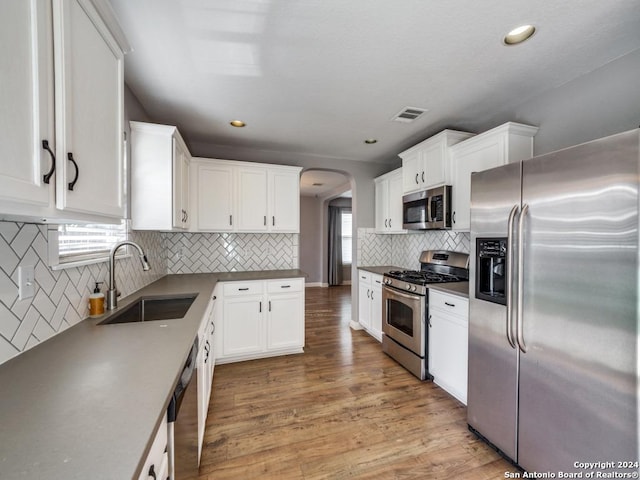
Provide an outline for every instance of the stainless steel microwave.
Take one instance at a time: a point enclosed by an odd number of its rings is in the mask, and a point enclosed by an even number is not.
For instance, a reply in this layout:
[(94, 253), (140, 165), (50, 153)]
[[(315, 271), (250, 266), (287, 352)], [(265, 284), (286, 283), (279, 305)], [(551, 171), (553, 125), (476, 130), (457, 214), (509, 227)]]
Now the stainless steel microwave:
[(418, 192), (403, 196), (403, 228), (415, 230), (442, 229), (451, 229), (451, 186), (446, 185), (432, 189)]

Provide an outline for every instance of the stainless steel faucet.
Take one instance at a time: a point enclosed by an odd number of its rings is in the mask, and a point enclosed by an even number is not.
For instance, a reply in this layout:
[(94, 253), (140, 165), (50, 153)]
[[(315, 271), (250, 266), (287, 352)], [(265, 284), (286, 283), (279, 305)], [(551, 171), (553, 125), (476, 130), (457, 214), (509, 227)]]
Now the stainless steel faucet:
[(129, 245), (135, 247), (138, 251), (142, 265), (143, 271), (148, 271), (150, 268), (147, 258), (142, 248), (137, 243), (130, 241), (122, 241), (113, 246), (109, 255), (109, 274), (110, 272), (109, 288), (106, 296), (107, 310), (114, 310), (117, 306), (117, 298), (119, 294), (116, 287), (115, 278), (115, 254), (119, 248), (125, 245)]

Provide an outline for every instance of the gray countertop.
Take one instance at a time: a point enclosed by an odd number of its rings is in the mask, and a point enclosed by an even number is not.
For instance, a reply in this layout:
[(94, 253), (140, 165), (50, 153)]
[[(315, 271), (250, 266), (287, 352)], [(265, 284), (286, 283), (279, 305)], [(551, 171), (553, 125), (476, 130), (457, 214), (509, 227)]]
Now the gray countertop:
[(2, 390), (0, 397), (0, 478), (23, 479), (45, 478), (49, 480), (125, 479), (136, 478), (147, 454), (153, 435), (163, 416), (217, 282), (305, 277), (299, 269), (282, 271), (168, 275), (119, 301), (121, 309), (141, 296), (193, 293), (199, 294), (183, 319), (97, 326), (110, 315), (87, 319), (27, 351), (0, 365), (0, 383)]
[(406, 269), (400, 267), (394, 266), (359, 266), (358, 269), (381, 275), (383, 275), (388, 272), (394, 270), (404, 270)]
[(469, 282), (450, 282), (452, 283), (429, 284), (429, 290), (435, 290), (465, 298), (469, 298)]

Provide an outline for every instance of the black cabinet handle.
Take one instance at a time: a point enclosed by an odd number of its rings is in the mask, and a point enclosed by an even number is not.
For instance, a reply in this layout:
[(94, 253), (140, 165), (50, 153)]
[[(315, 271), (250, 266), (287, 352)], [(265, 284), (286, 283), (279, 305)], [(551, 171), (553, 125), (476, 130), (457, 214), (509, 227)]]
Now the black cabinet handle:
[(368, 288), (367, 293), (367, 298), (371, 298), (370, 295), (370, 291)]
[(51, 178), (55, 171), (56, 164), (55, 163), (56, 161), (54, 153), (49, 146), (49, 144), (48, 140), (43, 140), (42, 143), (42, 147), (47, 151), (48, 151), (52, 159), (52, 162), (50, 170), (43, 176), (43, 181), (45, 184), (49, 184)]
[(259, 313), (263, 312), (262, 311), (262, 303), (260, 300), (259, 305)]
[(424, 184), (425, 180), (424, 175), (425, 175), (424, 170), (422, 173), (422, 181)]
[(275, 216), (272, 216), (272, 226), (275, 226)]
[(264, 218), (264, 222), (263, 223), (265, 227), (267, 224), (267, 218), (265, 214)]
[(388, 221), (389, 220), (385, 219), (384, 224), (385, 224), (385, 228), (387, 228), (388, 227), (387, 223)]
[(148, 476), (152, 477), (155, 480), (157, 480), (157, 476), (155, 472), (154, 465), (151, 465), (148, 472)]
[(431, 321), (432, 315), (429, 315), (428, 319), (428, 323), (429, 327), (432, 327)]
[(281, 288), (290, 288), (290, 285), (282, 285)]
[(247, 291), (249, 290), (248, 286), (247, 288), (240, 288), (237, 290), (242, 291)]
[(420, 184), (419, 183), (418, 179), (419, 175), (420, 174), (416, 173), (415, 180), (416, 184)]
[(76, 173), (74, 178), (73, 181), (69, 182), (68, 187), (69, 191), (73, 191), (75, 185), (79, 177), (79, 169), (78, 165), (74, 159), (73, 156), (72, 152), (68, 152), (68, 160), (72, 162), (75, 168)]
[(232, 215), (230, 215), (229, 218), (229, 224), (231, 227), (232, 223)]
[(455, 304), (450, 304), (452, 303), (445, 302), (445, 305), (451, 307), (455, 307)]
[(453, 224), (454, 223), (456, 223), (455, 216), (456, 212), (454, 210), (452, 217)]
[(389, 219), (389, 227), (390, 229), (392, 225), (391, 224), (391, 219)]
[(270, 313), (271, 309), (271, 302), (269, 299), (268, 306), (268, 310)]
[(215, 324), (212, 320), (211, 323), (212, 330), (211, 328), (211, 333), (212, 335), (215, 331)]

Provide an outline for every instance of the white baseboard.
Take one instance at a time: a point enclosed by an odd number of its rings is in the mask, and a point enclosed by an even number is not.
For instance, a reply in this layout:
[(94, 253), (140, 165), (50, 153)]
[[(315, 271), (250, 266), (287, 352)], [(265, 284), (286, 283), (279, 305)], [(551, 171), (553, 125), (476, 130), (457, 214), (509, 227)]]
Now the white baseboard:
[(350, 328), (354, 330), (361, 330), (363, 329), (362, 325), (358, 322), (352, 320), (349, 324)]
[(305, 285), (305, 287), (323, 287), (324, 285), (323, 283), (319, 282), (306, 282)]
[(341, 284), (344, 285), (350, 285), (352, 284), (350, 280), (349, 281), (345, 281)]

